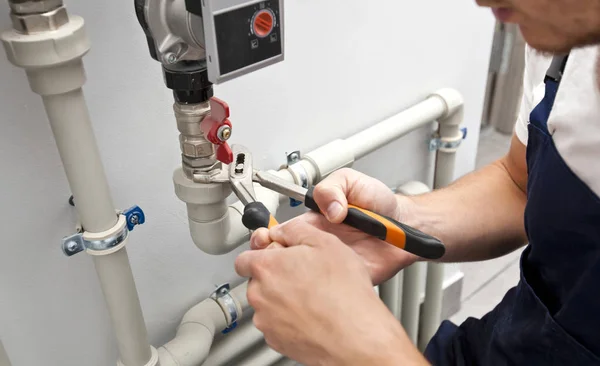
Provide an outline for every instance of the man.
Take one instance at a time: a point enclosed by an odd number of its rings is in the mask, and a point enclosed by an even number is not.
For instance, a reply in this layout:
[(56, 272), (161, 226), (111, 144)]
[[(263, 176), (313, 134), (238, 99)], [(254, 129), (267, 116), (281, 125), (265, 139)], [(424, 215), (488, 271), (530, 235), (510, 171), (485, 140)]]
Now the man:
[[(274, 349), (306, 365), (419, 365), (431, 362), (436, 365), (507, 365), (600, 364), (600, 290), (600, 89), (600, 0), (480, 0), (478, 4), (491, 7), (500, 21), (517, 23), (529, 45), (552, 56), (528, 48), (524, 84), (524, 95), (510, 150), (506, 156), (481, 170), (462, 178), (448, 188), (416, 197), (394, 196), (384, 184), (351, 170), (338, 171), (320, 184), (315, 191), (315, 198), (327, 217), (307, 214), (270, 230), (259, 230), (252, 237), (251, 245), (254, 250), (241, 254), (235, 263), (239, 275), (252, 278), (248, 288), (248, 298), (255, 311), (254, 322)], [(502, 256), (530, 242), (521, 259), (521, 281), (494, 310), (481, 319), (469, 319), (459, 327), (444, 321), (423, 357), (410, 342), (404, 331), (372, 290), (372, 285), (386, 280), (418, 258), (337, 223), (345, 217), (348, 202), (388, 215), (441, 239), (447, 246), (446, 262), (485, 260)]]

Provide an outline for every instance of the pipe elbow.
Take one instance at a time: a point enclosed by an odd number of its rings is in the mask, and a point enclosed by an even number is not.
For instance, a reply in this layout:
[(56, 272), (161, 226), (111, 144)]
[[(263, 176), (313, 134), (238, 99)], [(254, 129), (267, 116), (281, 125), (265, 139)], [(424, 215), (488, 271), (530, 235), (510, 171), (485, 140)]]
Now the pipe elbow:
[(443, 100), (446, 106), (446, 111), (440, 120), (445, 124), (460, 125), (463, 119), (463, 113), (464, 99), (461, 93), (455, 89), (449, 88), (446, 88), (438, 90), (431, 96), (437, 97)]
[(215, 220), (199, 222), (194, 220), (193, 217), (189, 216), (189, 223), (190, 233), (193, 241), (198, 248), (204, 252), (211, 255), (223, 255), (231, 252), (249, 240), (250, 236), (250, 231), (242, 225), (242, 211), (241, 204), (229, 206), (225, 214)]
[[(189, 224), (191, 236), (196, 246), (204, 252), (211, 255), (223, 255), (231, 252), (239, 247), (249, 241), (252, 232), (244, 226), (242, 222), (244, 207), (241, 202), (238, 202), (226, 208), (225, 214), (215, 219), (209, 220), (197, 220), (196, 218), (205, 218), (209, 215), (200, 215), (199, 211), (206, 211), (219, 214), (219, 212), (206, 205), (196, 205), (193, 207), (188, 206), (188, 212)], [(271, 213), (275, 213), (279, 205), (279, 194), (257, 185), (255, 185), (255, 189), (257, 200), (261, 202), (268, 208)]]
[(191, 309), (185, 314), (177, 331), (175, 338), (158, 349), (158, 355), (161, 366), (195, 366), (203, 363), (207, 358), (214, 339), (216, 331), (223, 329), (227, 326), (227, 321), (221, 307), (213, 299), (207, 299), (202, 302)]

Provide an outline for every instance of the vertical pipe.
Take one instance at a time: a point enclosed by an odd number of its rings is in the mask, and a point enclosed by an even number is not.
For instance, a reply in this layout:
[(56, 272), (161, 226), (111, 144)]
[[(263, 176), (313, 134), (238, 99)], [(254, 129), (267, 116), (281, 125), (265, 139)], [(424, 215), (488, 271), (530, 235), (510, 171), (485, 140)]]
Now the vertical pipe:
[(142, 312), (126, 249), (125, 247), (113, 254), (94, 256), (94, 263), (105, 299), (106, 304), (110, 315), (120, 354), (120, 362), (125, 366), (136, 366), (146, 365), (152, 356)]
[[(79, 218), (85, 231), (89, 233), (106, 233), (116, 229), (118, 219), (112, 200), (95, 138), (82, 88), (86, 80), (82, 59), (90, 48), (89, 40), (85, 31), (84, 20), (80, 17), (71, 14), (67, 23), (56, 29), (32, 34), (23, 34), (14, 30), (2, 33), (1, 37), (8, 58), (12, 63), (25, 69), (32, 91), (41, 95), (70, 187), (73, 193)], [(156, 352), (149, 344), (141, 309), (127, 254), (124, 247), (119, 250), (96, 253), (94, 261), (99, 279), (117, 338), (120, 356), (119, 364), (126, 366), (152, 366), (158, 363)]]
[(400, 296), (399, 292), (401, 287), (401, 278), (402, 274), (400, 273), (393, 277), (389, 280), (383, 283), (379, 287), (379, 293), (380, 297), (384, 303), (396, 318), (396, 319), (400, 319), (399, 315), (399, 311), (400, 307), (399, 304)]
[(404, 281), (402, 301), (401, 323), (406, 331), (408, 336), (414, 344), (417, 344), (417, 340), (419, 328), (420, 300), (421, 289), (423, 285), (424, 274), (423, 267), (424, 264), (419, 262), (412, 265), (404, 270)]
[(11, 366), (10, 360), (9, 359), (2, 342), (0, 340), (0, 366)]
[[(427, 345), (436, 332), (441, 322), (442, 305), (444, 272), (445, 266), (441, 263), (428, 263), (427, 268), (427, 280), (421, 325), (419, 335), (418, 345), (420, 350), (424, 351)], [(438, 92), (438, 96), (446, 101), (448, 113), (439, 122), (439, 129), (438, 133), (439, 137), (442, 141), (459, 143), (463, 138), (460, 128), (463, 118), (463, 103), (462, 96), (454, 90), (447, 89)], [(437, 154), (434, 178), (434, 189), (439, 189), (447, 186), (454, 180), (455, 162), (457, 147), (451, 148), (440, 148)]]
[[(421, 297), (421, 290), (424, 285), (424, 263), (416, 263), (407, 268), (401, 273), (403, 277), (400, 281), (400, 285), (402, 290), (399, 296), (401, 303), (399, 306), (399, 318), (413, 344), (417, 344), (418, 331), (419, 327), (419, 320)], [(404, 184), (396, 189), (396, 193), (407, 196), (423, 194), (429, 192), (430, 188), (422, 182), (412, 181)]]
[(76, 204), (78, 215), (85, 230), (92, 232), (102, 232), (111, 228), (117, 223), (117, 217), (96, 142), (82, 90), (78, 89), (62, 94), (43, 96), (44, 104), (53, 133)]

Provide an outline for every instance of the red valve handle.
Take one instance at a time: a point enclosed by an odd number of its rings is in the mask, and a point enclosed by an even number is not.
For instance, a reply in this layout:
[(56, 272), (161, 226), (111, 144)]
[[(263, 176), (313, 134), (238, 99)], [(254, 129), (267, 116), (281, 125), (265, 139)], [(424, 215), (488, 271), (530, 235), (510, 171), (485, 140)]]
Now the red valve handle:
[(216, 153), (217, 160), (230, 165), (233, 161), (233, 153), (230, 147), (225, 140), (219, 137), (219, 131), (223, 128), (227, 128), (231, 129), (232, 125), (228, 118), (230, 114), (229, 107), (227, 103), (215, 97), (210, 98), (211, 112), (201, 123), (201, 129), (208, 141), (217, 146)]

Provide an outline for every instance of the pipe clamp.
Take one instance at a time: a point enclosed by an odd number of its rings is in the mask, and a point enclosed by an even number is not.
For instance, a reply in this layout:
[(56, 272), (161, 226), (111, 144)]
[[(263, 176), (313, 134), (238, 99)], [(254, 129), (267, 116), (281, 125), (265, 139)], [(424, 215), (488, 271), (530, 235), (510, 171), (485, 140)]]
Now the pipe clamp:
[[(287, 155), (287, 167), (297, 184), (298, 184), (305, 188), (308, 188), (309, 182), (309, 178), (305, 168), (299, 163), (302, 159), (300, 151), (296, 151)], [(297, 207), (303, 204), (301, 203), (303, 202), (290, 198), (290, 207)]]
[(441, 151), (455, 150), (461, 145), (463, 140), (467, 138), (467, 128), (462, 128), (460, 135), (453, 138), (441, 138), (437, 136), (433, 138), (429, 142), (429, 150), (433, 152), (434, 151), (443, 150)]
[(119, 245), (125, 241), (128, 235), (129, 231), (127, 227), (127, 219), (125, 215), (119, 215), (117, 223), (114, 227), (105, 232), (99, 233), (79, 232), (63, 239), (62, 244), (62, 250), (66, 256), (72, 256), (85, 250), (95, 251), (99, 252), (111, 249)]
[(210, 298), (217, 302), (217, 303), (222, 309), (225, 315), (227, 323), (227, 327), (221, 332), (224, 334), (228, 333), (237, 327), (237, 321), (239, 317), (239, 313), (237, 304), (234, 298), (230, 293), (230, 288), (229, 284), (224, 284), (216, 289), (211, 295)]

